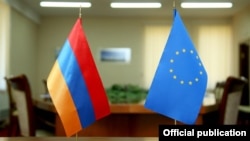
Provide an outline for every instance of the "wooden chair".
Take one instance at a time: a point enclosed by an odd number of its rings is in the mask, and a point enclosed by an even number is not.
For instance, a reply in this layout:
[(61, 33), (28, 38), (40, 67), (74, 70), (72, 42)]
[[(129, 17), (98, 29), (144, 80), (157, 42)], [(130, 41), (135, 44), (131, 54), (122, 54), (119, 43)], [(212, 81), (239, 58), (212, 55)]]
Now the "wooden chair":
[(229, 76), (226, 81), (225, 84), (223, 93), (219, 107), (219, 124), (226, 125), (233, 125), (237, 124), (239, 111), (239, 107), (241, 99), (243, 89), (246, 84), (247, 86), (247, 80), (245, 79), (238, 78), (231, 76)]
[(249, 88), (249, 84), (245, 86), (241, 100), (241, 105), (239, 107), (239, 124), (244, 125), (250, 125), (250, 99)]
[(10, 109), (11, 113), (10, 118), (10, 124), (14, 125), (13, 124), (13, 117), (17, 116), (20, 133), (20, 136), (52, 136), (53, 134), (49, 132), (45, 131), (37, 130), (36, 127), (36, 118), (35, 116), (33, 104), (31, 91), (29, 83), (27, 78), (26, 75), (22, 74), (21, 75), (10, 77), (5, 77), (6, 82), (8, 90), (10, 102)]

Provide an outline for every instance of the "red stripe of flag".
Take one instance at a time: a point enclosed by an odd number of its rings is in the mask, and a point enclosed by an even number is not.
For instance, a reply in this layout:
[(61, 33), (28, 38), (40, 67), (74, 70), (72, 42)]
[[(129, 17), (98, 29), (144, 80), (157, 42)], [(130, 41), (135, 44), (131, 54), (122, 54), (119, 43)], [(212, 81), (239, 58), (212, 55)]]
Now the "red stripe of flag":
[[(78, 61), (78, 63), (82, 72), (92, 101), (95, 113), (96, 119), (99, 119), (110, 114), (110, 110), (108, 101), (107, 96), (100, 77), (96, 67), (95, 64), (87, 39), (84, 33), (84, 31), (81, 25), (81, 19), (79, 18), (76, 23), (76, 27), (75, 25), (71, 33), (68, 38), (71, 44), (74, 53)], [(81, 40), (73, 40), (76, 38), (81, 38)]]

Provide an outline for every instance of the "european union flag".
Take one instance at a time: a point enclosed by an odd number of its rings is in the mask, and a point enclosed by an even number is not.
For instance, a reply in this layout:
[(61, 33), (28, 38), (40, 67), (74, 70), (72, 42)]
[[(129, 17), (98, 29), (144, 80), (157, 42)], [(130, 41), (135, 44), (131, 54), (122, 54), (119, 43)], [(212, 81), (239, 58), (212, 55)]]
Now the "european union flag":
[(175, 8), (174, 13), (174, 19), (171, 31), (169, 37), (162, 55), (157, 69), (153, 80), (144, 106), (149, 109), (186, 124), (194, 124), (196, 120), (198, 114), (204, 97), (207, 85), (207, 75), (206, 71), (198, 54), (191, 40), (179, 14)]

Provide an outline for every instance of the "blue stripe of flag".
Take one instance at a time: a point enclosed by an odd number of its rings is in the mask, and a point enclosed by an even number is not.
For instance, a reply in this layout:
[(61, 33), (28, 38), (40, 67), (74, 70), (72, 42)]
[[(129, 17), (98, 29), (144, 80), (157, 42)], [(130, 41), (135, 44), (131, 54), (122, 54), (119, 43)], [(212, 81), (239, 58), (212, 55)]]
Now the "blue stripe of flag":
[(81, 122), (82, 127), (86, 127), (91, 124), (95, 121), (95, 116), (94, 111), (89, 94), (88, 90), (87, 89), (85, 81), (83, 78), (81, 70), (77, 62), (76, 58), (70, 45), (69, 40), (66, 40), (66, 41), (62, 49), (58, 58), (59, 65), (70, 92), (79, 116), (79, 118)]

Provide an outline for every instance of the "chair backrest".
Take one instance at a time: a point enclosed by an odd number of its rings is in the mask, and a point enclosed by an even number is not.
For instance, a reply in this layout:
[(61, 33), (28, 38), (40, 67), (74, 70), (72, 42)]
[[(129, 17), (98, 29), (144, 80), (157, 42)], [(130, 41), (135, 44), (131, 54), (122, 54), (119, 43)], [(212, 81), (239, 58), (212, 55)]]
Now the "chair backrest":
[(216, 102), (220, 103), (223, 93), (225, 85), (225, 82), (223, 81), (221, 82), (217, 82), (215, 87), (214, 92), (216, 100)]
[(239, 111), (238, 108), (240, 104), (242, 93), (244, 86), (248, 83), (246, 79), (236, 78), (238, 77), (229, 76), (226, 81), (224, 88), (223, 94), (220, 102), (219, 109), (219, 124), (228, 125), (230, 125), (237, 124), (238, 116)]
[(12, 112), (15, 110), (17, 111), (18, 120), (20, 131), (21, 136), (35, 136), (35, 119), (33, 108), (32, 98), (30, 86), (27, 78), (26, 75), (22, 74), (21, 75), (10, 77), (5, 77), (6, 82), (10, 99), (10, 108)]

